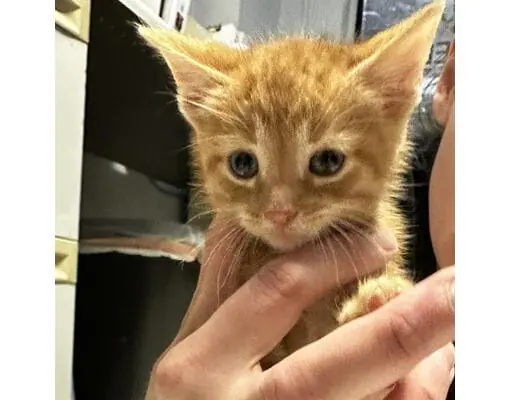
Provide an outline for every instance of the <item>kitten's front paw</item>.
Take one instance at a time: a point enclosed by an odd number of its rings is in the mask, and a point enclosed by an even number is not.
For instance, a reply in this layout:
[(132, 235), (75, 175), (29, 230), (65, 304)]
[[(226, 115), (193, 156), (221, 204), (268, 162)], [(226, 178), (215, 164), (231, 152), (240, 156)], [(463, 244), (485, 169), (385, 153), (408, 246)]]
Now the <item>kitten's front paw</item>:
[(382, 275), (375, 278), (371, 278), (359, 285), (357, 293), (351, 298), (344, 303), (337, 319), (340, 324), (343, 324), (373, 311), (380, 307), (405, 290), (413, 287), (413, 282), (406, 278), (401, 276), (394, 276)]

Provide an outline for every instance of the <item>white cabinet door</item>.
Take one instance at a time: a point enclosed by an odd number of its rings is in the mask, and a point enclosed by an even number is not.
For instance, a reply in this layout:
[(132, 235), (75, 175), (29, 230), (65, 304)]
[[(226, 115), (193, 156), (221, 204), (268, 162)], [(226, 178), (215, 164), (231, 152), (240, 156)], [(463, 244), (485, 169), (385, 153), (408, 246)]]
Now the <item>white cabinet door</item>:
[[(55, 288), (55, 400), (71, 400), (73, 395), (72, 378), (75, 298), (76, 286), (77, 249), (80, 203), (84, 118), (87, 51), (87, 44), (83, 42), (87, 36), (87, 28), (85, 0), (60, 1), (55, 3), (62, 7), (76, 3), (82, 7), (77, 11), (72, 11), (64, 15), (56, 13), (55, 44), (55, 206), (55, 279), (56, 283)], [(68, 31), (61, 31), (62, 26)]]
[(73, 391), (72, 384), (73, 341), (74, 337), (74, 320), (75, 296), (76, 286), (67, 284), (57, 284), (55, 287), (55, 320), (56, 324), (55, 329), (55, 400), (71, 400)]
[(56, 112), (55, 119), (56, 129), (55, 150), (56, 154), (55, 175), (56, 190), (55, 195), (56, 218), (55, 235), (61, 237), (77, 240), (79, 220), (83, 139), (87, 48), (86, 44), (56, 29), (55, 34), (56, 79), (55, 94), (55, 106)]

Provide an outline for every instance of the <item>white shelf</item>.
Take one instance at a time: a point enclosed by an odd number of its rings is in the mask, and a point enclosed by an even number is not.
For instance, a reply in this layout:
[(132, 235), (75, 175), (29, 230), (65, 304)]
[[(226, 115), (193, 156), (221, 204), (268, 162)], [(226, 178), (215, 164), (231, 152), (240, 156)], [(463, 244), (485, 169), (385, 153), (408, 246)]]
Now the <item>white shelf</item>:
[(149, 7), (146, 4), (139, 0), (118, 0), (144, 22), (151, 26), (155, 27), (159, 27), (167, 29), (171, 29), (170, 25), (169, 25), (158, 15)]
[[(119, 0), (121, 3), (137, 16), (137, 17), (150, 26), (154, 27), (158, 27), (166, 29), (174, 29), (167, 23), (148, 6), (140, 0)], [(182, 33), (196, 38), (205, 39), (212, 38), (212, 34), (199, 24), (190, 16), (188, 16), (186, 25)]]

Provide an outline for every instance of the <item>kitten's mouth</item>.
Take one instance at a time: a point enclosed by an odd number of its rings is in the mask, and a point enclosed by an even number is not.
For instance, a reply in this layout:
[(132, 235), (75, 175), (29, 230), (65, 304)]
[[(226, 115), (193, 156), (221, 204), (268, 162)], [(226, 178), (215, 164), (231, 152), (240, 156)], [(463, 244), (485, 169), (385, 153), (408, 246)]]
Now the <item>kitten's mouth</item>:
[(335, 223), (327, 225), (315, 232), (307, 234), (294, 232), (290, 230), (274, 230), (270, 233), (260, 238), (277, 251), (286, 252), (294, 250), (314, 240), (326, 239), (333, 235), (340, 235), (344, 241), (350, 242), (352, 237), (361, 236), (365, 237), (371, 230), (369, 224), (358, 221), (352, 221), (342, 220), (342, 223)]
[(242, 224), (249, 233), (258, 238), (275, 250), (279, 252), (288, 252), (296, 249), (310, 242), (323, 239), (328, 240), (330, 236), (339, 236), (341, 241), (351, 242), (351, 238), (358, 236), (365, 236), (372, 229), (368, 228), (372, 225), (369, 221), (353, 220), (342, 218), (333, 222), (327, 223), (321, 227), (316, 227), (305, 230), (290, 225), (282, 227), (276, 227), (260, 226), (260, 224), (252, 223)]

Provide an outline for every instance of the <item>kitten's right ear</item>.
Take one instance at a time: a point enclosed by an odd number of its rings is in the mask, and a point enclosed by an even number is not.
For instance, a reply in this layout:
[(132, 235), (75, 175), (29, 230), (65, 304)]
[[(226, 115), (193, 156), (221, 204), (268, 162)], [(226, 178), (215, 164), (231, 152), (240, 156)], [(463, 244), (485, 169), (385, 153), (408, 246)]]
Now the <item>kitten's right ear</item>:
[(390, 113), (399, 115), (410, 110), (419, 101), (420, 86), (423, 76), (423, 72), (445, 7), (444, 0), (435, 0), (400, 23), (378, 34), (364, 43), (358, 46), (358, 55), (361, 60), (351, 71), (351, 76), (355, 77), (381, 95), (384, 109)]
[(240, 51), (231, 48), (219, 42), (201, 40), (189, 37), (175, 31), (158, 28), (153, 28), (139, 25), (138, 30), (139, 35), (152, 47), (159, 53), (166, 62), (170, 69), (177, 85), (178, 100), (181, 108), (185, 113), (194, 106), (200, 106), (211, 91), (220, 86), (230, 83), (229, 72), (233, 70), (238, 63), (240, 55)]

